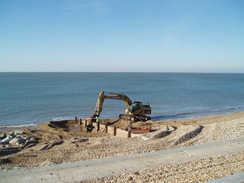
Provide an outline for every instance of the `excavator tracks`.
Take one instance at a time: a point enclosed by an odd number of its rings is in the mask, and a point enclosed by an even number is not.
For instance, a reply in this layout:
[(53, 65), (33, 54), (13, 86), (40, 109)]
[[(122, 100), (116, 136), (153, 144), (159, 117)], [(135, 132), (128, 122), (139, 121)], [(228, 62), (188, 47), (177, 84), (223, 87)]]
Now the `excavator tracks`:
[(132, 122), (142, 121), (142, 122), (152, 119), (148, 116), (141, 115), (139, 116), (135, 115), (121, 114), (119, 116), (120, 119), (129, 120)]

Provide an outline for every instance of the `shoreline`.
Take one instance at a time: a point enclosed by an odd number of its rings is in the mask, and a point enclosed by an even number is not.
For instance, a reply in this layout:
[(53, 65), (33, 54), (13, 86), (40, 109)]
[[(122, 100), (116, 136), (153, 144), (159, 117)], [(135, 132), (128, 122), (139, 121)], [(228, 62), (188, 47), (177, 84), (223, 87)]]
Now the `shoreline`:
[(0, 126), (0, 132), (6, 133), (9, 132), (16, 130), (23, 129), (23, 128), (27, 128), (31, 130), (37, 130), (39, 129), (38, 124), (31, 124), (29, 125), (23, 125), (9, 126)]
[[(207, 110), (191, 112), (174, 113), (170, 114), (162, 115), (156, 115), (152, 116), (151, 115), (152, 121), (157, 121), (176, 120), (189, 119), (200, 118), (216, 116), (226, 115), (234, 113), (243, 112), (244, 112), (244, 107), (237, 107), (235, 108), (231, 107), (233, 108), (214, 110)], [(12, 129), (17, 128), (15, 129), (26, 128), (34, 128), (32, 129), (38, 128), (38, 126), (48, 121), (42, 121), (44, 122), (33, 123), (19, 124), (21, 125), (16, 124), (12, 125), (11, 124), (1, 125), (0, 123), (0, 133), (2, 129), (6, 129), (8, 128)], [(51, 118), (54, 119), (49, 121), (73, 120), (75, 119), (75, 115), (74, 117), (67, 118), (69, 117), (59, 117)], [(111, 118), (102, 118), (105, 119), (113, 119)]]

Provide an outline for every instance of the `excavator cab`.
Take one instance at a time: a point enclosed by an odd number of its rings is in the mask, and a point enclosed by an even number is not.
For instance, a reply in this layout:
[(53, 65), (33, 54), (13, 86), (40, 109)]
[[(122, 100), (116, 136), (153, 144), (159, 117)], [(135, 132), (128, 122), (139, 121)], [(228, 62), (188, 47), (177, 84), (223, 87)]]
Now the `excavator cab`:
[(133, 113), (137, 110), (141, 108), (142, 108), (142, 102), (135, 101), (134, 100), (130, 106), (130, 113)]
[(138, 101), (133, 101), (131, 105), (130, 106), (130, 111), (128, 111), (132, 114), (139, 115), (147, 114), (151, 114), (151, 109), (150, 105), (143, 105), (142, 102)]

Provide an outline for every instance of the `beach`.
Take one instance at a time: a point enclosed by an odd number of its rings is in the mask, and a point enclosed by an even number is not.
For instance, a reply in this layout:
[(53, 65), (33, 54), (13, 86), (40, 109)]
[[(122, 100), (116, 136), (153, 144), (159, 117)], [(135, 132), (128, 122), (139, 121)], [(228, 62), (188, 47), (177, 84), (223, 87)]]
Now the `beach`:
[[(176, 120), (156, 121), (147, 121), (151, 126), (152, 132), (148, 134), (140, 134), (136, 137), (128, 138), (112, 136), (101, 131), (92, 130), (92, 133), (87, 133), (83, 130), (78, 130), (74, 128), (55, 128), (51, 127), (49, 122), (39, 125), (39, 130), (22, 129), (25, 134), (34, 138), (37, 142), (30, 147), (18, 148), (18, 149), (11, 147), (1, 149), (0, 164), (0, 171), (5, 171), (27, 169), (41, 166), (45, 166), (70, 162), (100, 159), (110, 157), (152, 152), (159, 150), (202, 144), (240, 138), (244, 136), (244, 112), (237, 112), (229, 114), (196, 118)], [(211, 173), (215, 171), (213, 178), (219, 178), (219, 177), (236, 173), (243, 171), (244, 155), (243, 151), (236, 153), (223, 156), (212, 159), (207, 158), (200, 160), (180, 165), (174, 164), (168, 164), (169, 174), (183, 178), (186, 174), (176, 172), (183, 170), (185, 166), (189, 167), (189, 171), (197, 165), (201, 170), (201, 179), (197, 175), (199, 183), (210, 179), (210, 172), (209, 168), (211, 168)], [(153, 169), (145, 169), (138, 173), (130, 173), (116, 177), (93, 180), (90, 182), (108, 182), (113, 179), (118, 181), (130, 177), (137, 182), (144, 181), (145, 172), (151, 175), (147, 180), (152, 181), (157, 180), (158, 175), (165, 169), (161, 167), (156, 167)], [(74, 123), (68, 125), (73, 127), (78, 125)], [(106, 122), (114, 120), (107, 119)], [(183, 169), (179, 169), (175, 167), (182, 167)], [(217, 177), (216, 172), (220, 172)]]
[[(243, 12), (244, 0), (200, 1), (193, 0), (121, 1), (104, 0), (22, 1), (13, 0), (0, 2), (1, 39), (0, 70), (0, 183), (112, 183), (152, 183), (156, 182), (163, 183), (244, 183), (244, 59)], [(234, 179), (222, 180), (233, 176), (239, 180)]]

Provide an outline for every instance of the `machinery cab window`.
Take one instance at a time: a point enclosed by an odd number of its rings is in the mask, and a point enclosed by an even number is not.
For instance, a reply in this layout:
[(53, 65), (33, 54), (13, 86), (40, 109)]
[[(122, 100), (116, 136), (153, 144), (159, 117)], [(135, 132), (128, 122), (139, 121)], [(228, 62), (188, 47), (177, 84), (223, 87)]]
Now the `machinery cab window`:
[(141, 102), (133, 101), (132, 105), (130, 107), (130, 112), (133, 112), (141, 108), (142, 108), (142, 103)]

